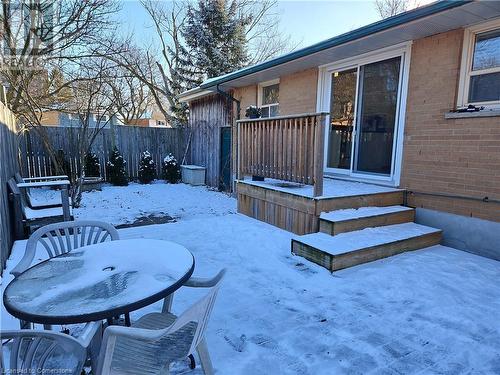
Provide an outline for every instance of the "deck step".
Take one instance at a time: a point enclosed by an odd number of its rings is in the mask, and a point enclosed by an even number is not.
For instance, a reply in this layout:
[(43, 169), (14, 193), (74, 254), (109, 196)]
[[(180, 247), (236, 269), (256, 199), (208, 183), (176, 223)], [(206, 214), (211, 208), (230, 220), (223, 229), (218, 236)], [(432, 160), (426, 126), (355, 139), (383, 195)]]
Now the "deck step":
[(292, 242), (292, 253), (303, 257), (328, 269), (334, 271), (391, 256), (407, 251), (423, 248), (439, 244), (441, 239), (441, 230), (413, 223), (404, 223), (373, 228), (367, 228), (362, 230), (344, 233), (334, 236), (322, 232), (293, 237)]
[(336, 235), (342, 233), (359, 230), (371, 227), (384, 226), (410, 222), (414, 221), (415, 214), (413, 208), (396, 205), (395, 206), (377, 207), (363, 207), (356, 209), (345, 209), (322, 213), (320, 217), (320, 232), (332, 235)]

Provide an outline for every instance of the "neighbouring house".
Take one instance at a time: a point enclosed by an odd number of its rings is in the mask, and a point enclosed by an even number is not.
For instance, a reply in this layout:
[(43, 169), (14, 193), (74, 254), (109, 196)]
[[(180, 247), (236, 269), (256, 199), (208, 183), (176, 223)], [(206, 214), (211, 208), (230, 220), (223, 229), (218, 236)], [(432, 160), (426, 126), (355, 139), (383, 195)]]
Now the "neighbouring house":
[[(41, 119), (41, 123), (43, 126), (66, 127), (77, 127), (81, 126), (81, 122), (80, 115), (76, 113), (72, 113), (55, 110), (49, 110), (43, 112)], [(123, 123), (117, 116), (103, 115), (95, 113), (90, 116), (89, 123), (89, 127), (103, 126), (100, 124), (106, 124), (102, 127), (108, 128), (112, 125), (123, 125)]]
[[(217, 184), (222, 172), (224, 134), (231, 136), (230, 173), (238, 198), (238, 207), (240, 212), (302, 235), (294, 240), (293, 250), (331, 269), (343, 268), (332, 264), (338, 262), (352, 265), (335, 246), (342, 248), (346, 241), (359, 242), (359, 236), (335, 241), (320, 235), (318, 231), (334, 234), (336, 228), (341, 231), (412, 221), (395, 217), (396, 208), (381, 211), (327, 214), (336, 209), (404, 205), (415, 209), (416, 221), (443, 230), (443, 243), (500, 259), (500, 1), (439, 1), (363, 27), (265, 62), (207, 80), (198, 87), (183, 93), (179, 98), (190, 105), (191, 163), (207, 166), (207, 175), (218, 176), (206, 182)], [(379, 257), (418, 247), (395, 239), (391, 248)], [(242, 119), (249, 106), (260, 107), (262, 118)], [(368, 242), (371, 248), (377, 250), (381, 244)], [(365, 251), (366, 259), (377, 259)], [(422, 242), (420, 246), (432, 244), (434, 241)]]

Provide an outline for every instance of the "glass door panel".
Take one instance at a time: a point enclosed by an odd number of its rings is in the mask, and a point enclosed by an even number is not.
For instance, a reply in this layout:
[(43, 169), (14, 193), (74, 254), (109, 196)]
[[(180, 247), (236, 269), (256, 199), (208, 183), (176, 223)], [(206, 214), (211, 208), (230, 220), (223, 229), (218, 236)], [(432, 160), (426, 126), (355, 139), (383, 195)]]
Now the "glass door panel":
[(396, 125), (401, 57), (398, 57), (374, 63), (360, 66), (360, 78), (358, 111), (357, 115), (358, 121), (357, 142), (355, 148), (356, 157), (353, 168), (355, 172), (372, 173), (386, 175), (390, 175), (392, 170), (393, 148)]
[(333, 168), (350, 170), (351, 164), (352, 137), (355, 120), (357, 73), (357, 68), (332, 73), (331, 101), (330, 106), (330, 123), (328, 133), (328, 143), (327, 168)]

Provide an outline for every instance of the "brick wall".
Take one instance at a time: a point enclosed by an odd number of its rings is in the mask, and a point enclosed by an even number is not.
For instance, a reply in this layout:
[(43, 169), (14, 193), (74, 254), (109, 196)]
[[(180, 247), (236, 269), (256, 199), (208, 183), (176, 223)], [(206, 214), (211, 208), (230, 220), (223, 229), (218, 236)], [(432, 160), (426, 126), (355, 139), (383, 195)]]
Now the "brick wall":
[[(289, 75), (280, 77), (280, 91), (279, 95), (280, 109), (280, 115), (286, 115), (316, 112), (316, 103), (318, 72), (318, 68), (306, 70)], [(257, 105), (257, 85), (253, 85), (240, 88), (236, 88), (233, 93), (234, 97), (241, 101), (241, 117), (245, 118), (245, 109), (251, 105)]]
[[(412, 50), (403, 155), (401, 187), (417, 192), (440, 193), (481, 198), (500, 199), (500, 117), (457, 119), (445, 119), (445, 113), (455, 106), (459, 75), (463, 30), (456, 30), (415, 41)], [(500, 221), (500, 204), (479, 202), (464, 199), (436, 197), (416, 194), (408, 196), (410, 205), (496, 221)]]

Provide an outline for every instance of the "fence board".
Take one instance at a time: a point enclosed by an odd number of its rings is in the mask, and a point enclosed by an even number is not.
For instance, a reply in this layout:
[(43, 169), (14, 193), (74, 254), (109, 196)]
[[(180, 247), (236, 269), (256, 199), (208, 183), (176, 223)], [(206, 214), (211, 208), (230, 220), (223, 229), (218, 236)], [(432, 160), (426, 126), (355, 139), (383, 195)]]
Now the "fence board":
[(15, 173), (19, 171), (18, 146), (17, 131), (15, 119), (13, 115), (4, 104), (0, 102), (0, 251), (1, 267), (0, 274), (2, 274), (7, 259), (10, 254), (11, 247), (13, 242), (12, 227), (12, 222), (9, 213), (9, 206), (7, 186), (7, 181), (14, 176)]
[[(164, 158), (168, 153), (172, 153), (180, 162), (185, 150), (185, 128), (153, 128), (130, 126), (115, 126), (102, 130), (96, 138), (91, 150), (99, 157), (101, 168), (101, 176), (106, 179), (105, 163), (109, 160), (109, 155), (115, 144), (127, 162), (127, 171), (131, 179), (138, 179), (138, 164), (141, 152), (149, 151), (156, 163), (157, 173), (161, 177), (161, 164)], [(53, 173), (52, 166), (41, 139), (33, 130), (25, 133), (21, 140), (21, 163), (24, 175), (34, 177), (49, 175)], [(73, 173), (79, 168), (78, 161), (73, 149), (72, 145), (78, 134), (78, 129), (67, 127), (45, 127), (46, 132), (56, 150), (63, 150), (66, 158), (70, 164), (70, 169)]]

